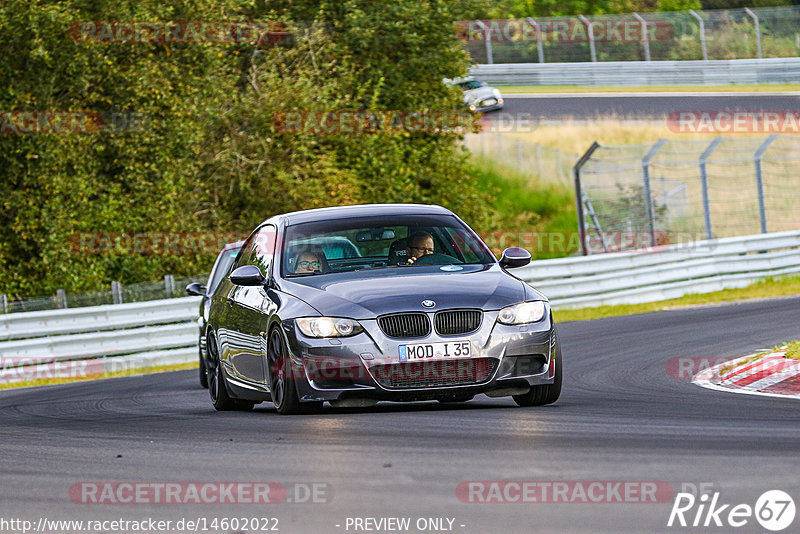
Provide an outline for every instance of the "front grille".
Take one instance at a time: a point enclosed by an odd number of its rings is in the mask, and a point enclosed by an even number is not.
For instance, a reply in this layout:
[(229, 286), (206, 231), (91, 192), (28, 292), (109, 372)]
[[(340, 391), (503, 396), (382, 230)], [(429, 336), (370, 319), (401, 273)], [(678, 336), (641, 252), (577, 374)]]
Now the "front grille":
[(497, 367), (498, 360), (491, 358), (475, 358), (460, 360), (439, 360), (428, 362), (412, 362), (375, 366), (370, 369), (377, 382), (383, 387), (390, 389), (428, 388), (479, 384), (489, 380)]
[(431, 328), (430, 322), (425, 313), (407, 313), (378, 317), (378, 324), (385, 335), (395, 338), (411, 338), (424, 337), (430, 334)]
[(438, 312), (435, 316), (435, 327), (438, 334), (443, 335), (458, 335), (471, 333), (477, 330), (481, 324), (482, 314), (481, 310), (449, 310)]

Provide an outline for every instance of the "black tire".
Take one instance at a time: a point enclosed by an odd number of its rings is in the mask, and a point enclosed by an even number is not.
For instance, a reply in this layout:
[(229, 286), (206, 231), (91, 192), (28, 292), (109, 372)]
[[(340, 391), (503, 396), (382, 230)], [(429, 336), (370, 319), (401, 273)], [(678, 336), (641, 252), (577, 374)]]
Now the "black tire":
[(554, 382), (552, 384), (533, 386), (528, 393), (520, 395), (514, 395), (513, 398), (517, 405), (524, 407), (548, 405), (554, 403), (560, 396), (562, 385), (562, 358), (560, 344), (557, 333), (556, 335), (556, 344), (553, 357), (555, 368)]
[(209, 388), (209, 392), (214, 408), (218, 411), (223, 411), (240, 410), (244, 411), (251, 410), (255, 404), (254, 402), (233, 399), (229, 394), (226, 385), (223, 371), (221, 365), (221, 360), (215, 350), (211, 352), (212, 345), (210, 339), (207, 348), (209, 357), (213, 357), (214, 367), (208, 374)]
[(301, 413), (305, 410), (298, 398), (295, 380), (293, 376), (292, 368), (285, 342), (278, 328), (273, 328), (270, 333), (267, 354), (267, 362), (269, 369), (270, 390), (273, 404), (280, 415), (288, 415)]
[(201, 387), (208, 389), (208, 371), (206, 367), (205, 360), (201, 354), (198, 355), (199, 361), (199, 380)]

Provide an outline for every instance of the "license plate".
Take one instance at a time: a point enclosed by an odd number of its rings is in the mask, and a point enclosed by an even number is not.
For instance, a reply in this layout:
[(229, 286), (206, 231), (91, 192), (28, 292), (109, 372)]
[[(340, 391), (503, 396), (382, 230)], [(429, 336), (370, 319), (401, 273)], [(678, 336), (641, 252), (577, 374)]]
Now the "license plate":
[(484, 101), (483, 104), (485, 106), (493, 105), (497, 103), (497, 100), (495, 99), (488, 99)]
[(399, 362), (425, 361), (466, 358), (471, 357), (471, 345), (469, 341), (455, 341), (449, 342), (402, 345), (399, 346)]

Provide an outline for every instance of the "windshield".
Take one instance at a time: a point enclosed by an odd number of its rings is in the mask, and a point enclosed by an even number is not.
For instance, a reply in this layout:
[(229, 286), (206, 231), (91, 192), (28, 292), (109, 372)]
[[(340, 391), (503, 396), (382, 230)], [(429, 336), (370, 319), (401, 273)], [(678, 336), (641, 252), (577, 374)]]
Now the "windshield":
[(458, 85), (463, 89), (461, 90), (470, 90), (479, 88), (484, 86), (485, 85), (481, 82), (476, 80), (472, 80), (464, 82), (463, 82)]
[(285, 277), (311, 276), (368, 269), (395, 268), (412, 268), (427, 265), (488, 264), (496, 261), (490, 250), (465, 226), (456, 217), (445, 215), (406, 215), (386, 217), (366, 217), (299, 224), (287, 227), (282, 257), (282, 272)]

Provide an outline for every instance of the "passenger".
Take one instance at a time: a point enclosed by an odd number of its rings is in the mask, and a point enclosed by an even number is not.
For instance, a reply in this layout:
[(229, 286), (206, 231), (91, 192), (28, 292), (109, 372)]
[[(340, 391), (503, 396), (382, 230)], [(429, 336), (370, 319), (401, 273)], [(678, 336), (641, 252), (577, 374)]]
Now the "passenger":
[(318, 272), (322, 272), (322, 263), (320, 257), (312, 251), (304, 251), (299, 253), (296, 259), (293, 272), (297, 274), (311, 273)]

